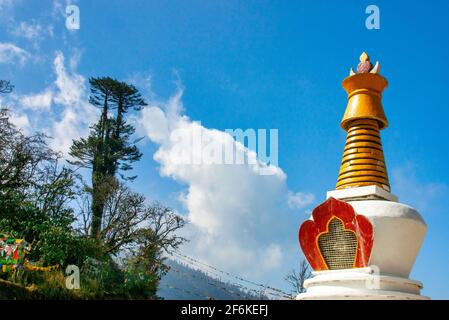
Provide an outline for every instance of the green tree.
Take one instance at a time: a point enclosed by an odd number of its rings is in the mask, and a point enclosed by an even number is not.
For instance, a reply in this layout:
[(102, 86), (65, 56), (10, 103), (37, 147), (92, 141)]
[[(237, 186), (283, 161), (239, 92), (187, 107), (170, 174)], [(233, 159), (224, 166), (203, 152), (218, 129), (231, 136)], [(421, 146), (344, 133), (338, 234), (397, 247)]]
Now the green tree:
[[(74, 162), (81, 166), (91, 168), (93, 185), (89, 191), (81, 182), (81, 178), (72, 167), (61, 165), (61, 155), (50, 149), (47, 144), (47, 136), (40, 134), (26, 135), (9, 121), (7, 109), (0, 109), (0, 230), (31, 243), (31, 252), (26, 256), (32, 261), (44, 265), (60, 264), (64, 267), (71, 263), (82, 268), (82, 290), (67, 290), (64, 284), (64, 273), (59, 270), (48, 272), (20, 270), (10, 273), (1, 273), (0, 277), (14, 283), (17, 288), (29, 285), (36, 289), (37, 296), (51, 299), (94, 298), (136, 298), (155, 299), (160, 277), (166, 270), (163, 253), (177, 248), (184, 240), (176, 231), (184, 226), (184, 220), (170, 209), (158, 204), (147, 204), (145, 197), (132, 191), (114, 176), (131, 168), (131, 163), (138, 160), (141, 155), (131, 138), (134, 128), (126, 123), (125, 116), (130, 108), (140, 109), (144, 103), (136, 89), (109, 78), (91, 79), (92, 87), (91, 103), (102, 108), (99, 122), (93, 126), (89, 137), (75, 141), (72, 147), (72, 154), (76, 156)], [(80, 200), (88, 206), (80, 212), (86, 227), (77, 229), (74, 203)], [(12, 85), (8, 82), (0, 81), (0, 93), (11, 93)], [(0, 297), (4, 296), (5, 288), (0, 287)], [(92, 231), (96, 230), (92, 238)]]
[(165, 264), (164, 252), (169, 252), (178, 248), (186, 239), (177, 235), (176, 232), (185, 225), (185, 221), (178, 215), (168, 208), (157, 203), (146, 207), (144, 212), (148, 217), (146, 226), (136, 230), (135, 235), (135, 247), (130, 252), (125, 262), (125, 269), (127, 277), (126, 286), (129, 292), (138, 297), (155, 296), (161, 278), (169, 269)]
[(115, 177), (118, 173), (122, 178), (131, 180), (136, 177), (124, 177), (124, 172), (132, 169), (132, 163), (140, 160), (142, 155), (136, 145), (139, 139), (133, 140), (132, 137), (135, 132), (135, 128), (127, 122), (125, 116), (129, 109), (139, 110), (146, 104), (137, 89), (133, 86), (108, 77), (90, 79), (91, 90), (90, 103), (102, 110), (99, 121), (91, 127), (91, 131), (88, 137), (74, 141), (69, 154), (75, 159), (70, 163), (92, 169), (92, 186), (90, 190), (92, 197), (91, 207), (92, 211), (91, 236), (97, 239), (100, 235), (105, 203), (112, 185), (114, 184)]
[[(128, 298), (154, 298), (162, 275), (168, 270), (164, 263), (165, 259), (163, 253), (176, 249), (186, 240), (176, 232), (185, 225), (184, 219), (172, 210), (158, 203), (148, 204), (144, 196), (131, 190), (123, 183), (117, 181), (111, 188), (105, 203), (105, 210), (99, 239), (103, 249), (108, 255), (122, 258), (122, 271), (118, 270), (109, 259), (88, 263), (86, 270), (90, 272), (99, 286), (110, 292)], [(89, 230), (91, 219), (88, 201), (83, 211), (84, 230)], [(123, 275), (123, 287), (111, 286), (110, 281), (120, 281)], [(116, 280), (110, 280), (113, 274)]]
[[(129, 109), (133, 109), (136, 111), (140, 111), (146, 104), (145, 100), (144, 100), (138, 90), (132, 85), (122, 82), (117, 82), (114, 87), (112, 99), (114, 109), (116, 109), (116, 116), (113, 123), (112, 138), (112, 145), (111, 156), (107, 159), (111, 162), (107, 163), (109, 176), (114, 176), (118, 170), (125, 171), (133, 169), (130, 163), (140, 160), (141, 154), (136, 146), (135, 147), (136, 140), (131, 143), (131, 136), (135, 133), (135, 129), (133, 126), (126, 123), (125, 116)], [(126, 179), (132, 179), (135, 177), (129, 177)]]
[(77, 196), (77, 184), (78, 178), (74, 171), (69, 168), (60, 165), (60, 155), (48, 148), (45, 137), (40, 134), (26, 136), (9, 122), (7, 110), (1, 110), (0, 116), (0, 230), (17, 237), (26, 239), (31, 245), (30, 260), (47, 264), (60, 264), (79, 263), (85, 255), (82, 251), (87, 247), (82, 238), (77, 237), (72, 225), (75, 220), (75, 214), (69, 203)]

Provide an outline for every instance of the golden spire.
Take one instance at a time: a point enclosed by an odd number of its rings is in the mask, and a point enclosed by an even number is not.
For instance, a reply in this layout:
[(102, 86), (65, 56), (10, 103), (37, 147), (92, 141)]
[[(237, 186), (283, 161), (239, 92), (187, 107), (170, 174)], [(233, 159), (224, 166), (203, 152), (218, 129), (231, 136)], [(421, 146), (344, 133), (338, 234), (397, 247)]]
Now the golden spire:
[(336, 187), (338, 189), (372, 185), (376, 185), (390, 192), (390, 188), (379, 131), (385, 128), (388, 124), (381, 102), (381, 94), (388, 84), (386, 79), (379, 74), (379, 62), (373, 68), (367, 55), (364, 51), (360, 57), (360, 62), (357, 68), (357, 74), (350, 70), (350, 76), (343, 80), (343, 86), (348, 94), (348, 102), (346, 110), (341, 123), (341, 127), (348, 132), (341, 166)]
[(359, 60), (360, 58), (360, 62), (364, 62), (369, 61), (369, 57), (367, 53), (365, 52), (363, 52), (360, 57)]

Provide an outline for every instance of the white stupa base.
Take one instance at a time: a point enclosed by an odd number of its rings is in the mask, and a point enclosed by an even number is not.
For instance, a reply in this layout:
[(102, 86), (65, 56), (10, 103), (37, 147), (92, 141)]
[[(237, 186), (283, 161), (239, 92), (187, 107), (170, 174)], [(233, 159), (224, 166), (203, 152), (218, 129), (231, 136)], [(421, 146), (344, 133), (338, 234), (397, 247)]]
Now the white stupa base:
[(398, 201), (398, 197), (391, 193), (375, 185), (368, 186), (356, 187), (351, 188), (328, 191), (325, 199), (327, 199), (331, 197), (342, 200), (346, 201), (367, 200), (384, 200), (396, 202)]
[(313, 272), (313, 277), (304, 282), (304, 286), (308, 292), (297, 295), (296, 300), (346, 300), (350, 299), (357, 300), (420, 300), (427, 300), (430, 298), (420, 295), (420, 291), (423, 285), (419, 282), (404, 278), (392, 276), (376, 274), (377, 268), (373, 267), (366, 267), (366, 268), (335, 270)]

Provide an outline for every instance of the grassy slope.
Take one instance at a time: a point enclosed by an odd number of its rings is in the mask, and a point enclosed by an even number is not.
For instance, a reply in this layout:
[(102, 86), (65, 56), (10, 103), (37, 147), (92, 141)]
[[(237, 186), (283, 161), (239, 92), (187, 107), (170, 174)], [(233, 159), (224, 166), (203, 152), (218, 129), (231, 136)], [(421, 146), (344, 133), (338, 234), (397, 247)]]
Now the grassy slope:
[(4, 280), (0, 279), (0, 299), (5, 300), (20, 299), (18, 300), (29, 299), (40, 299), (39, 294), (31, 287), (26, 287)]

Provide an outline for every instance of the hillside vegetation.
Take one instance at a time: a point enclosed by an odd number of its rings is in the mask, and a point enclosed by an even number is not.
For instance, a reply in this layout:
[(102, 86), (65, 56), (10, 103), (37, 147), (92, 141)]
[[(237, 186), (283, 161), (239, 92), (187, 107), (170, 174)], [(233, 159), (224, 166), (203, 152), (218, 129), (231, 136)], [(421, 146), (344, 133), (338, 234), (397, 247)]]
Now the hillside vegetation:
[[(0, 109), (0, 234), (3, 242), (0, 246), (1, 263), (4, 268), (0, 270), (0, 299), (159, 299), (156, 294), (160, 279), (167, 270), (163, 256), (164, 251), (175, 249), (185, 240), (175, 234), (184, 224), (184, 220), (172, 210), (157, 202), (148, 202), (144, 196), (131, 190), (127, 183), (136, 177), (129, 175), (133, 164), (143, 156), (136, 145), (139, 139), (134, 137), (134, 127), (126, 121), (129, 112), (137, 112), (147, 104), (134, 86), (108, 77), (90, 78), (91, 92), (89, 102), (100, 110), (97, 123), (92, 123), (89, 135), (73, 141), (68, 162), (66, 156), (56, 152), (48, 146), (49, 137), (41, 133), (26, 134), (10, 122), (11, 112), (5, 108)], [(66, 286), (67, 276), (65, 272), (68, 266), (75, 266), (79, 273), (79, 283), (73, 286)], [(9, 94), (14, 88), (8, 81), (0, 81), (0, 94)], [(24, 261), (23, 254), (26, 247), (26, 256)]]

